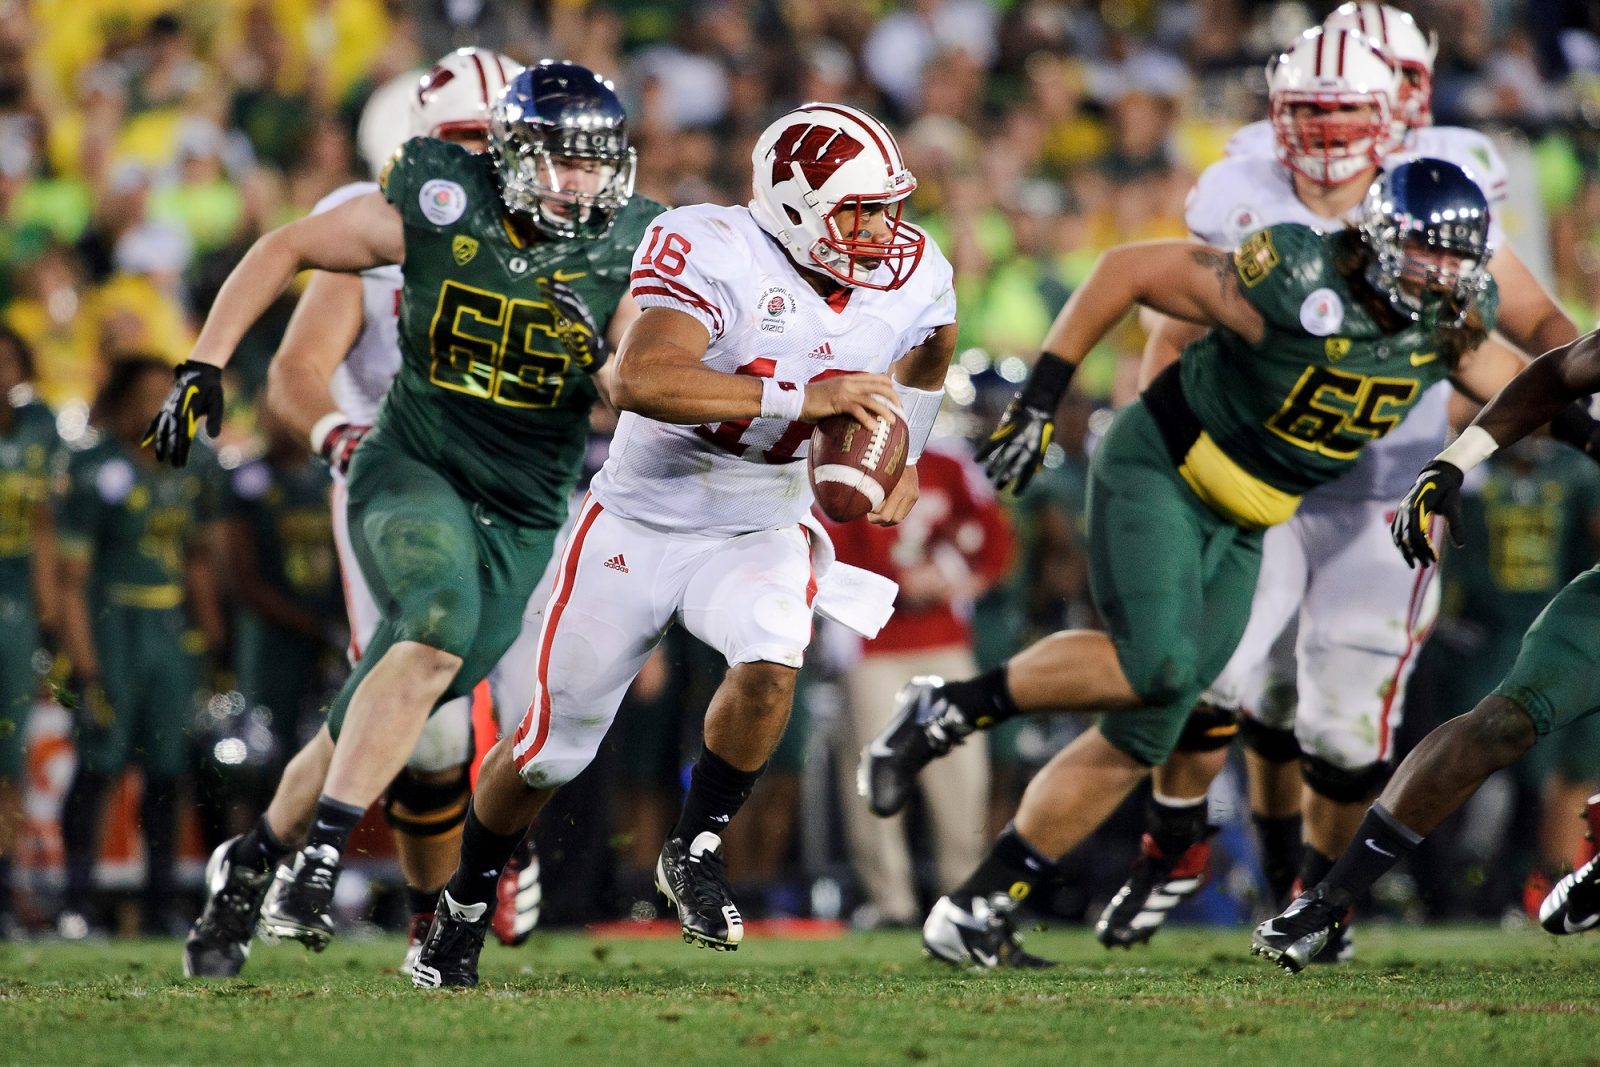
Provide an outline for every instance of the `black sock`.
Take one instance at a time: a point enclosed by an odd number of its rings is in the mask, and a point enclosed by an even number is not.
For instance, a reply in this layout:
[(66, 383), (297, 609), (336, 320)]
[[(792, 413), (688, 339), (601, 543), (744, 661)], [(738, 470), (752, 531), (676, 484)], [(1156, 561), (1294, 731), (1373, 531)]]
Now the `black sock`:
[(945, 684), (940, 692), (961, 711), (963, 715), (976, 729), (988, 729), (1021, 713), (1008, 691), (1006, 680), (1006, 664), (968, 680)]
[(1261, 851), (1261, 861), (1271, 900), (1275, 906), (1284, 901), (1301, 869), (1304, 847), (1302, 843), (1302, 818), (1300, 814), (1276, 817), (1251, 813)]
[(1037, 884), (1051, 876), (1056, 871), (1056, 861), (1043, 854), (1020, 835), (1013, 825), (1008, 825), (997, 839), (988, 854), (969, 877), (951, 891), (950, 896), (959, 903), (976, 896), (1008, 895), (1016, 900), (1023, 900)]
[(0, 856), (0, 915), (11, 914), (14, 909), (13, 896), (14, 892), (12, 868), (12, 860), (8, 857)]
[(670, 836), (690, 843), (702, 832), (709, 831), (720, 836), (748, 798), (765, 769), (765, 765), (754, 771), (740, 771), (704, 746), (692, 770), (690, 785), (680, 817)]
[(1330, 889), (1347, 894), (1352, 901), (1362, 896), (1376, 880), (1393, 867), (1420, 842), (1421, 836), (1400, 823), (1379, 804), (1374, 803), (1363, 819), (1351, 844), (1336, 862), (1324, 880)]
[(145, 884), (142, 903), (143, 922), (147, 931), (159, 931), (165, 910), (171, 905), (176, 874), (176, 840), (178, 817), (177, 782), (175, 778), (156, 776), (146, 773), (141, 803), (141, 819), (145, 850)]
[(1208, 832), (1208, 805), (1204, 797), (1195, 803), (1180, 805), (1167, 804), (1153, 794), (1146, 810), (1146, 827), (1162, 856), (1175, 859), (1192, 846), (1204, 840)]
[(1320, 883), (1327, 878), (1335, 863), (1333, 859), (1325, 856), (1308, 844), (1304, 846), (1303, 862), (1299, 872), (1299, 880), (1303, 889), (1308, 889)]
[(439, 890), (430, 891), (418, 888), (407, 883), (404, 888), (405, 897), (409, 914), (413, 915), (434, 913), (439, 895)]
[(525, 834), (525, 829), (508, 835), (496, 834), (479, 822), (474, 809), (469, 808), (463, 830), (458, 868), (444, 888), (455, 902), (467, 905), (492, 903), (501, 872)]
[(306, 837), (306, 846), (329, 845), (343, 855), (350, 836), (365, 814), (365, 809), (335, 800), (324, 793), (318, 800), (314, 816)]
[(229, 853), (230, 861), (236, 865), (254, 869), (261, 872), (270, 872), (294, 850), (278, 838), (263, 814), (249, 831), (236, 840)]
[(111, 784), (110, 777), (79, 768), (64, 800), (61, 818), (61, 831), (66, 864), (65, 899), (71, 909), (87, 911), (93, 884), (93, 876), (105, 796)]

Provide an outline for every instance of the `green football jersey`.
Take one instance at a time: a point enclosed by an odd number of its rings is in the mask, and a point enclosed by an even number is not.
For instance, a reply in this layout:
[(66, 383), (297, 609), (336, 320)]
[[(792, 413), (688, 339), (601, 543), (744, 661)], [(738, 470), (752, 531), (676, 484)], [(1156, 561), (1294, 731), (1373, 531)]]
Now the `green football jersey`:
[(590, 411), (598, 396), (591, 376), (601, 367), (587, 332), (559, 316), (548, 297), (551, 284), (566, 284), (582, 297), (603, 332), (628, 286), (632, 256), (648, 225), (665, 208), (645, 198), (633, 197), (604, 238), (525, 241), (507, 222), (491, 156), (422, 137), (403, 144), (380, 178), (384, 194), (404, 218), (406, 256), (399, 328), (402, 365), (379, 414), (378, 431), (444, 474), (465, 499), (504, 513), (516, 523), (544, 527), (559, 526), (580, 470)]
[(298, 605), (317, 617), (337, 618), (341, 605), (340, 584), (329, 503), (331, 480), (326, 464), (309, 458), (284, 470), (263, 459), (248, 463), (229, 473), (220, 493), (220, 517), (242, 521), (252, 534), (261, 579), (288, 595)]
[(0, 434), (0, 594), (31, 595), (30, 561), (34, 551), (33, 517), (39, 505), (48, 501), (52, 477), (63, 454), (52, 413), (42, 404), (31, 402), (15, 409), (10, 433)]
[[(1270, 490), (1293, 498), (1346, 472), (1365, 445), (1391, 432), (1428, 388), (1450, 374), (1435, 314), (1391, 332), (1382, 326), (1335, 268), (1336, 255), (1356, 236), (1347, 231), (1323, 235), (1299, 224), (1281, 224), (1252, 233), (1234, 253), (1234, 266), (1246, 296), (1267, 321), (1264, 339), (1254, 345), (1226, 329), (1215, 329), (1186, 348), (1181, 361), (1182, 392), (1206, 434), (1228, 460)], [(1486, 330), (1494, 325), (1498, 290), (1492, 284), (1477, 302)]]
[(140, 460), (118, 440), (107, 439), (68, 459), (65, 494), (55, 512), (61, 553), (91, 560), (90, 597), (93, 605), (111, 604), (156, 609), (177, 607), (184, 599), (185, 561), (200, 524), (215, 517), (215, 471), (208, 454), (199, 451), (182, 470)]

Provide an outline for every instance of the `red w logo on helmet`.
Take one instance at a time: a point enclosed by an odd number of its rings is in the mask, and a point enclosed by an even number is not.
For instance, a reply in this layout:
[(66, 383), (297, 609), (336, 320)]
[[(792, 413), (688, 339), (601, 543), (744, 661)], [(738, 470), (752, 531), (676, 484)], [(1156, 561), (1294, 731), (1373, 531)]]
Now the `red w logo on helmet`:
[(831, 127), (797, 123), (786, 130), (776, 141), (771, 182), (776, 184), (792, 177), (792, 164), (798, 164), (807, 182), (814, 190), (826, 182), (840, 166), (856, 157), (864, 149), (864, 145), (843, 131)]

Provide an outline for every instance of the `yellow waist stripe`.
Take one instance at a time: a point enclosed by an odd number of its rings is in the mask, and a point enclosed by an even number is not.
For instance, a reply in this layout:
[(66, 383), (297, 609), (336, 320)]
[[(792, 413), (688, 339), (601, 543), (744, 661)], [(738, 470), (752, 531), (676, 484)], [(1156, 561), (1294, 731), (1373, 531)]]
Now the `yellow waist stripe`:
[(1201, 432), (1177, 470), (1200, 499), (1219, 514), (1243, 528), (1260, 528), (1276, 525), (1288, 520), (1297, 510), (1301, 497), (1278, 489), (1262, 481), (1236, 464), (1205, 431)]
[(107, 588), (107, 597), (112, 603), (122, 606), (153, 610), (167, 610), (179, 607), (184, 601), (184, 587), (178, 584), (142, 585), (115, 583)]

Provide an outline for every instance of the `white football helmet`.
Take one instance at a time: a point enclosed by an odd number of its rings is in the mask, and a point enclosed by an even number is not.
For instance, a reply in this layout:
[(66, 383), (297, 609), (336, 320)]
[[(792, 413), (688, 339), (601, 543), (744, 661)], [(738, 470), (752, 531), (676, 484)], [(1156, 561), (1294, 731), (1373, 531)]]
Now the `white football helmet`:
[[(910, 278), (921, 258), (927, 240), (921, 231), (900, 219), (904, 201), (917, 186), (889, 129), (871, 115), (848, 105), (816, 102), (803, 105), (775, 120), (761, 135), (752, 151), (754, 197), (749, 206), (756, 221), (783, 246), (798, 265), (825, 274), (847, 285), (879, 290), (895, 290)], [(883, 210), (888, 226), (887, 238), (878, 241), (863, 236), (860, 219), (876, 210)], [(855, 211), (836, 219), (834, 214), (842, 208)]]
[(1397, 144), (1394, 138), (1394, 122), (1401, 78), (1397, 64), (1371, 40), (1355, 30), (1313, 28), (1302, 35), (1293, 47), (1269, 63), (1267, 74), (1271, 117), (1279, 158), (1299, 174), (1319, 184), (1337, 185), (1380, 163)]
[(465, 46), (444, 56), (416, 82), (411, 102), (411, 136), (437, 137), (453, 133), (486, 134), (490, 108), (506, 85), (523, 67), (515, 61), (492, 50)]
[(1437, 34), (1424, 32), (1410, 14), (1389, 5), (1366, 1), (1344, 3), (1322, 22), (1323, 30), (1352, 29), (1364, 34), (1388, 54), (1402, 68), (1402, 78), (1397, 119), (1406, 128), (1424, 127), (1432, 124), (1431, 101), (1433, 67), (1438, 48)]

